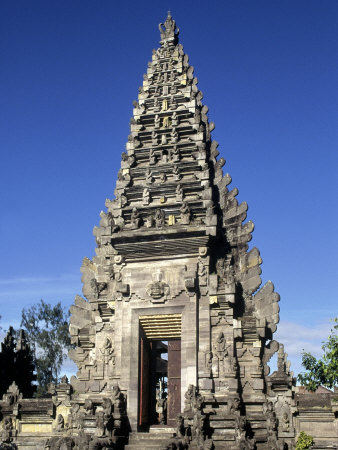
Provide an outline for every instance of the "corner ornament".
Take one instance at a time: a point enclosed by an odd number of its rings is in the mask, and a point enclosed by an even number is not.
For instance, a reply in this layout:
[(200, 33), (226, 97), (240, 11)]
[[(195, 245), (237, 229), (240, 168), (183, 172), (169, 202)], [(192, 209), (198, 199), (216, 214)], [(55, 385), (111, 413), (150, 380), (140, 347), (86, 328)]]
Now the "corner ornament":
[(170, 290), (169, 285), (162, 280), (163, 276), (164, 275), (160, 272), (156, 272), (158, 273), (154, 273), (152, 277), (153, 279), (152, 283), (149, 284), (146, 289), (147, 294), (153, 299), (152, 302), (155, 303), (160, 303), (165, 301), (170, 292)]

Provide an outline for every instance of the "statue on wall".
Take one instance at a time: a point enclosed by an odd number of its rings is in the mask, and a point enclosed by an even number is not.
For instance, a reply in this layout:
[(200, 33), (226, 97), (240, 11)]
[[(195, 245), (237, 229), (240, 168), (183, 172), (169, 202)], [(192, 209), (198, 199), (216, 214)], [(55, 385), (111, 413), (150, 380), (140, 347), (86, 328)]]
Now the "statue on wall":
[(181, 224), (189, 224), (191, 220), (191, 211), (189, 206), (187, 202), (183, 201), (182, 205), (180, 209), (180, 212)]
[(148, 167), (145, 174), (145, 179), (147, 184), (152, 184), (153, 182), (153, 176), (151, 171), (149, 167)]
[(216, 346), (215, 345), (217, 355), (220, 361), (224, 361), (224, 359), (228, 354), (225, 337), (223, 332), (220, 332), (218, 335), (217, 339)]
[(8, 443), (12, 442), (13, 434), (13, 425), (12, 418), (6, 416), (3, 422), (3, 427), (1, 435), (2, 442), (4, 443)]
[(189, 384), (188, 388), (185, 394), (185, 403), (184, 412), (188, 412), (193, 410), (193, 402), (195, 395), (195, 387), (191, 384)]
[(150, 194), (148, 189), (146, 188), (144, 188), (142, 196), (143, 204), (147, 205), (148, 203), (149, 205), (150, 199)]
[(84, 403), (84, 414), (87, 415), (93, 415), (94, 413), (94, 408), (93, 403), (91, 399), (87, 398)]
[(149, 164), (153, 165), (156, 164), (157, 160), (155, 152), (153, 148), (151, 148), (149, 152)]
[(64, 418), (62, 414), (58, 414), (57, 419), (55, 430), (55, 431), (59, 432), (63, 431), (65, 423)]
[(165, 214), (164, 210), (160, 209), (157, 209), (155, 212), (155, 216), (154, 218), (156, 227), (160, 227), (165, 225)]
[(182, 176), (181, 175), (177, 164), (175, 165), (174, 166), (173, 171), (174, 179), (177, 181), (181, 180)]
[(139, 228), (141, 223), (141, 218), (139, 213), (136, 207), (134, 207), (131, 214), (131, 224), (133, 228)]
[(176, 193), (176, 201), (182, 201), (183, 199), (183, 191), (180, 184), (178, 184), (176, 188), (175, 195)]
[(112, 386), (112, 393), (111, 397), (113, 413), (115, 414), (117, 413), (121, 413), (123, 408), (123, 395), (117, 383)]
[(247, 438), (247, 422), (245, 417), (243, 416), (238, 416), (236, 417), (235, 426), (235, 437), (236, 445), (237, 443), (239, 449), (244, 450), (254, 450), (255, 448), (255, 440)]

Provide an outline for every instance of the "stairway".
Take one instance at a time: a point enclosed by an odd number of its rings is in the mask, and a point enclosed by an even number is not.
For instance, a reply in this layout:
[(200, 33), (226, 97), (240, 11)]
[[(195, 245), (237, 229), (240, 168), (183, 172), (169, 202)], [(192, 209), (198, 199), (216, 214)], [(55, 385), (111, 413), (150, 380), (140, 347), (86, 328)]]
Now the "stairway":
[(168, 441), (175, 431), (175, 428), (165, 426), (161, 427), (157, 426), (155, 427), (151, 427), (148, 432), (137, 432), (129, 434), (129, 440), (128, 445), (125, 446), (125, 450), (163, 450)]

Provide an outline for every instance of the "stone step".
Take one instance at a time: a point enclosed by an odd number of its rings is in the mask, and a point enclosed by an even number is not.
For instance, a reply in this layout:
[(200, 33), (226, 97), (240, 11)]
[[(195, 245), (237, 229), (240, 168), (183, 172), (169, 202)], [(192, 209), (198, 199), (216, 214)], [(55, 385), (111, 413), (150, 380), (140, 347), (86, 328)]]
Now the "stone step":
[(147, 433), (149, 432), (132, 433), (129, 437), (129, 438), (146, 439), (155, 439), (163, 437), (172, 436), (175, 431), (164, 432), (162, 431), (155, 432)]
[(125, 446), (125, 450), (139, 450), (143, 449), (144, 450), (148, 449), (161, 450), (167, 445), (168, 441), (167, 439), (163, 439), (155, 441), (151, 440), (145, 440), (137, 442), (129, 443), (129, 444)]
[(125, 446), (125, 450), (162, 450), (172, 436), (175, 431), (175, 428), (165, 427), (153, 427), (155, 428), (150, 428), (149, 432), (139, 432), (133, 433), (129, 436), (129, 440), (128, 445)]
[(124, 447), (125, 449), (126, 450), (164, 450), (165, 446), (167, 445), (167, 441), (163, 441), (156, 444), (147, 442), (136, 444), (129, 444)]

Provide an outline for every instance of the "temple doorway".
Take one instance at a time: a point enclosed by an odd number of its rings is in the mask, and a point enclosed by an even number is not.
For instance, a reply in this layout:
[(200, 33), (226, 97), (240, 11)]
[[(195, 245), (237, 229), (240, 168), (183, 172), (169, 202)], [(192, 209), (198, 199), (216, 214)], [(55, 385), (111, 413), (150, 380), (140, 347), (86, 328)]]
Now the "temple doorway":
[(139, 393), (139, 426), (143, 428), (153, 425), (162, 425), (175, 426), (176, 418), (181, 409), (181, 340), (179, 339), (149, 339), (141, 332), (140, 341)]

